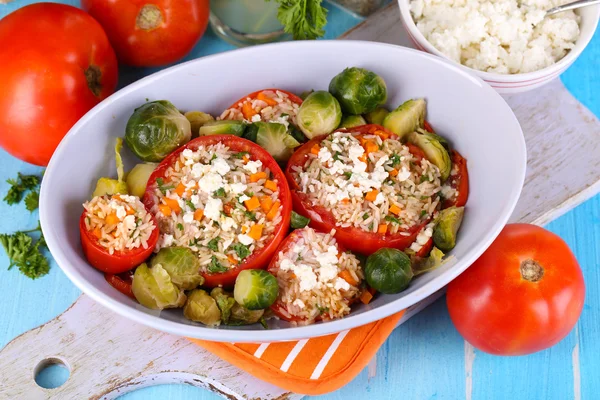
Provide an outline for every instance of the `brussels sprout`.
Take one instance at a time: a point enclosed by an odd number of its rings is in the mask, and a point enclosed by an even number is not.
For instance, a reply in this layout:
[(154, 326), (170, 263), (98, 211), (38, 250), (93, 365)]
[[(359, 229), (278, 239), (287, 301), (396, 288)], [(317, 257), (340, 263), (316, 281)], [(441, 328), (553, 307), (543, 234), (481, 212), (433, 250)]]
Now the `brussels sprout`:
[(367, 124), (366, 123), (365, 119), (360, 115), (348, 115), (343, 117), (341, 122), (339, 128), (351, 128), (363, 125)]
[(147, 263), (144, 263), (136, 268), (133, 278), (132, 285), (132, 290), (135, 297), (139, 303), (148, 308), (160, 310), (167, 308), (175, 308), (183, 306), (186, 300), (186, 296), (172, 281), (167, 271), (160, 265), (156, 265), (148, 269)]
[(115, 160), (118, 178), (116, 180), (111, 178), (103, 177), (98, 180), (95, 189), (92, 194), (92, 197), (117, 194), (129, 194), (127, 185), (124, 179), (124, 168), (121, 155), (122, 145), (122, 139), (117, 137), (115, 144)]
[(371, 112), (378, 106), (384, 104), (387, 100), (387, 89), (384, 80), (376, 74), (363, 68), (352, 67), (346, 69), (332, 79), (329, 86), (329, 92), (335, 96), (339, 102), (344, 113), (351, 114), (363, 114)]
[(260, 310), (270, 307), (275, 301), (279, 292), (279, 288), (277, 280), (272, 274), (264, 270), (253, 269), (255, 270), (245, 270), (241, 271), (236, 279), (234, 290), (234, 295), (236, 302), (250, 310)]
[(437, 268), (442, 265), (445, 254), (437, 247), (433, 247), (428, 257), (426, 258), (420, 258), (416, 257), (412, 260), (413, 266), (412, 268), (415, 276), (419, 275)]
[(390, 113), (386, 108), (382, 107), (377, 107), (376, 109), (364, 115), (366, 121), (370, 124), (374, 124), (383, 125), (384, 120), (386, 116)]
[(394, 294), (399, 293), (406, 289), (414, 275), (411, 266), (410, 258), (406, 254), (399, 250), (391, 248), (383, 248), (368, 256), (365, 268), (365, 276), (369, 286), (384, 294)]
[(198, 111), (190, 111), (183, 114), (190, 123), (191, 127), (192, 138), (199, 136), (199, 129), (205, 124), (215, 120), (210, 114)]
[(437, 138), (437, 135), (426, 133), (411, 132), (408, 136), (408, 141), (423, 150), (427, 159), (439, 168), (442, 181), (445, 181), (450, 175), (452, 165), (450, 156), (448, 152)]
[(255, 142), (269, 152), (275, 160), (282, 163), (287, 162), (296, 147), (300, 146), (299, 142), (287, 132), (285, 125), (279, 123), (265, 122), (255, 122), (249, 126), (245, 137)]
[(242, 121), (234, 120), (222, 120), (218, 121), (208, 122), (199, 128), (199, 136), (220, 135), (229, 135), (242, 136), (246, 128), (246, 124)]
[(244, 325), (253, 324), (259, 322), (262, 318), (264, 314), (264, 310), (250, 310), (241, 305), (236, 302), (231, 309), (231, 313), (228, 325)]
[(147, 103), (136, 109), (129, 119), (126, 127), (125, 142), (132, 152), (142, 160), (150, 162), (159, 162), (176, 149), (191, 140), (191, 126), (189, 120), (172, 104), (164, 99)]
[(435, 245), (443, 251), (451, 251), (455, 246), (457, 233), (461, 225), (464, 214), (464, 207), (453, 207), (441, 210), (438, 216), (436, 225), (433, 232), (433, 240)]
[(288, 129), (291, 136), (297, 141), (301, 144), (307, 142), (307, 138), (302, 131), (295, 126), (294, 125), (290, 125)]
[(214, 298), (209, 295), (206, 291), (200, 289), (196, 289), (190, 292), (183, 308), (183, 313), (186, 318), (193, 321), (202, 323), (209, 326), (219, 325), (221, 321), (221, 313)]
[(339, 102), (329, 93), (325, 91), (317, 91), (312, 93), (304, 100), (297, 113), (297, 122), (299, 127), (306, 136), (311, 139), (317, 136), (331, 133), (338, 127), (341, 121), (342, 114)]
[(129, 194), (142, 198), (145, 192), (148, 180), (150, 176), (156, 168), (158, 164), (152, 163), (142, 163), (134, 166), (128, 174), (127, 177), (126, 182)]
[(212, 290), (210, 294), (215, 300), (221, 312), (221, 321), (228, 325), (231, 314), (231, 310), (236, 303), (234, 298), (231, 294), (227, 293), (224, 289), (217, 287)]
[(310, 90), (308, 90), (303, 92), (298, 96), (303, 100), (305, 100), (308, 96), (314, 92), (314, 90), (312, 89)]
[(291, 214), (290, 227), (293, 229), (300, 229), (306, 227), (310, 222), (310, 218), (305, 217), (299, 214), (294, 211), (293, 210)]
[(193, 289), (203, 284), (204, 279), (200, 272), (200, 262), (197, 256), (189, 248), (183, 247), (171, 247), (167, 248), (162, 248), (152, 259), (150, 263), (152, 267), (160, 265), (167, 271), (173, 283), (182, 289), (187, 290)]
[(426, 103), (424, 99), (413, 99), (405, 102), (386, 116), (383, 122), (383, 126), (389, 130), (397, 134), (401, 139), (423, 126), (426, 112)]

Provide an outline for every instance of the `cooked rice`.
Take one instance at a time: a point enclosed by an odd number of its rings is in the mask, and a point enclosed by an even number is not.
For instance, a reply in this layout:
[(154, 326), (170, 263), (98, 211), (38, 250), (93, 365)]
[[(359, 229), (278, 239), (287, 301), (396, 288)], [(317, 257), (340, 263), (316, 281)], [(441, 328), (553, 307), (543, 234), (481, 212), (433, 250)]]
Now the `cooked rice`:
[[(419, 162), (406, 146), (396, 139), (388, 138), (384, 140), (377, 134), (360, 134), (349, 132), (336, 132), (321, 142), (318, 154), (309, 153), (305, 165), (294, 167), (292, 175), (300, 187), (300, 191), (306, 194), (313, 205), (325, 207), (333, 213), (338, 227), (356, 227), (368, 232), (378, 232), (380, 225), (386, 225), (386, 234), (408, 234), (403, 232), (433, 217), (440, 205), (440, 193), (442, 186), (439, 168), (424, 158)], [(376, 144), (377, 150), (369, 153), (366, 163), (358, 159), (366, 152), (361, 142), (371, 141)], [(378, 191), (374, 201), (365, 200), (366, 195), (374, 189)]]
[[(225, 110), (217, 119), (220, 120), (244, 120), (247, 122), (256, 122), (260, 121), (269, 122), (278, 122), (283, 124), (287, 127), (289, 123), (296, 125), (296, 118), (299, 105), (291, 101), (288, 95), (280, 91), (274, 91), (266, 90), (261, 92), (270, 99), (274, 100), (277, 104), (272, 106), (268, 104), (263, 100), (247, 98), (244, 102), (239, 102), (236, 107)], [(242, 112), (242, 108), (245, 102), (250, 102), (256, 115), (249, 119), (245, 119)]]
[[(349, 313), (351, 303), (362, 293), (361, 284), (365, 278), (357, 257), (349, 252), (340, 253), (334, 237), (335, 229), (326, 234), (317, 232), (309, 227), (293, 232), (299, 235), (297, 241), (285, 252), (279, 252), (275, 266), (275, 273), (280, 287), (278, 303), (286, 307), (278, 311), (289, 317), (296, 317), (304, 319), (297, 324), (311, 324), (319, 317), (326, 320), (343, 317)], [(348, 281), (339, 276), (342, 271), (347, 271), (355, 285), (351, 285)]]
[[(278, 189), (273, 191), (264, 186), (267, 181), (272, 179), (271, 172), (249, 154), (232, 151), (224, 143), (208, 146), (201, 146), (196, 152), (186, 148), (181, 154), (178, 161), (165, 171), (165, 178), (161, 185), (156, 185), (155, 194), (155, 205), (151, 211), (157, 218), (160, 230), (160, 237), (156, 250), (166, 247), (175, 246), (188, 247), (197, 254), (203, 270), (209, 272), (220, 272), (218, 268), (232, 268), (272, 240), (275, 229), (282, 220)], [(251, 212), (247, 210), (243, 202), (255, 196), (263, 201), (269, 197), (277, 214), (270, 220), (266, 217), (271, 209), (265, 211), (260, 207)], [(167, 199), (176, 201), (181, 211), (164, 214)], [(259, 240), (254, 240), (248, 236), (255, 225), (262, 225), (262, 232)], [(263, 172), (267, 175), (254, 182), (250, 182), (250, 175)], [(235, 250), (241, 246), (246, 246), (249, 254), (243, 257)], [(203, 215), (195, 217), (196, 210), (202, 210)], [(181, 195), (177, 193), (178, 187), (182, 188)]]
[[(116, 195), (110, 196), (95, 196), (91, 201), (82, 204), (86, 211), (85, 224), (87, 230), (92, 232), (98, 239), (98, 243), (112, 254), (141, 247), (148, 248), (148, 241), (155, 227), (150, 215), (138, 197), (125, 195)], [(114, 219), (117, 223), (108, 223)]]

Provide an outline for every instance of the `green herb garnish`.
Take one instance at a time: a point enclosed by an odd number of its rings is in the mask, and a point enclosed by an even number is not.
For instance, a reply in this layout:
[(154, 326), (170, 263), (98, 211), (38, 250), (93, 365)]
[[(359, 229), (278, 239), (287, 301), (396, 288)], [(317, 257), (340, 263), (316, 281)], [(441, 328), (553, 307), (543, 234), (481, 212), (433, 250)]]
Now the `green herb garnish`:
[(26, 209), (31, 212), (35, 211), (38, 208), (39, 204), (39, 193), (36, 191), (32, 191), (25, 197), (25, 201)]
[(255, 213), (247, 210), (244, 213), (246, 217), (250, 219), (252, 221), (256, 221), (256, 217)]
[(8, 192), (4, 198), (4, 200), (7, 204), (12, 205), (20, 202), (24, 193), (28, 190), (33, 190), (39, 185), (40, 179), (37, 175), (24, 175), (18, 172), (18, 179), (9, 179), (5, 182), (10, 183), (11, 187)]
[(345, 177), (349, 180), (351, 178), (352, 174), (352, 172), (347, 171), (343, 173)]
[(292, 229), (300, 229), (306, 227), (310, 222), (310, 218), (305, 217), (299, 214), (294, 211), (292, 211), (290, 225)]
[(232, 155), (232, 157), (237, 159), (241, 159), (245, 156), (244, 155), (250, 154), (248, 152), (242, 151), (243, 152), (239, 152)]
[(177, 229), (181, 231), (185, 230), (184, 229), (184, 226), (180, 223), (177, 224)]
[(185, 200), (186, 205), (193, 211), (197, 210), (196, 209), (196, 208), (193, 203), (189, 200)]
[(237, 242), (238, 243), (235, 243), (230, 246), (236, 253), (240, 259), (241, 260), (243, 260), (251, 254), (250, 250), (249, 250), (248, 246), (245, 245), (241, 243)]
[(217, 237), (210, 240), (207, 245), (208, 248), (213, 251), (218, 251), (218, 244), (221, 239), (220, 237)]
[(291, 34), (295, 40), (315, 39), (324, 35), (324, 28), (327, 22), (327, 10), (321, 6), (322, 0), (275, 0), (279, 3), (279, 7), (277, 16), (286, 33)]
[(401, 163), (401, 156), (395, 153), (391, 155), (389, 159), (392, 163), (392, 166), (395, 166)]
[(33, 239), (28, 233), (41, 232), (39, 225), (36, 229), (25, 231), (19, 231), (13, 234), (0, 234), (0, 243), (4, 249), (10, 261), (9, 270), (15, 266), (26, 276), (32, 279), (35, 279), (47, 274), (49, 270), (49, 261), (41, 252), (41, 248), (46, 247), (46, 243), (42, 234), (35, 244)]
[(402, 225), (402, 221), (396, 217), (395, 217), (391, 215), (388, 215), (384, 217), (385, 221), (396, 223), (400, 225), (401, 223)]
[(368, 213), (364, 213), (362, 217), (364, 221), (365, 220), (369, 218), (369, 214)]
[(163, 178), (157, 178), (156, 181), (158, 189), (165, 195), (168, 190), (170, 190), (174, 189), (174, 186), (172, 185), (168, 185), (166, 186), (165, 187)]
[(426, 210), (422, 210), (420, 214), (420, 218), (421, 218), (427, 215), (427, 211)]
[(220, 188), (216, 190), (215, 190), (213, 194), (216, 197), (222, 198), (226, 196), (225, 190), (224, 188)]
[(216, 256), (213, 255), (211, 258), (211, 261), (207, 268), (208, 272), (213, 273), (227, 272), (228, 268), (224, 266), (217, 260)]

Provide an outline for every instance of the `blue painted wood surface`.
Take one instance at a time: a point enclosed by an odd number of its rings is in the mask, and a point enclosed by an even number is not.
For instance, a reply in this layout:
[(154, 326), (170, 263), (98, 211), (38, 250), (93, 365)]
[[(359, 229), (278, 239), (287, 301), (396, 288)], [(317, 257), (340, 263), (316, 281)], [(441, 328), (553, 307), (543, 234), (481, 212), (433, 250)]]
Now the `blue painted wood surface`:
[[(469, 348), (452, 326), (443, 298), (394, 331), (377, 355), (377, 375), (370, 378), (366, 369), (347, 386), (334, 393), (318, 397), (324, 400), (365, 398), (378, 399), (452, 399), (464, 398), (471, 394), (472, 399), (599, 399), (600, 383), (598, 372), (600, 368), (600, 273), (597, 268), (600, 263), (600, 195), (592, 199), (548, 225), (549, 229), (563, 237), (574, 251), (583, 269), (587, 287), (585, 307), (577, 327), (567, 338), (551, 349), (527, 357), (507, 358), (490, 356)], [(54, 263), (48, 276), (32, 281), (14, 270), (7, 271), (8, 259), (0, 252), (0, 289), (3, 299), (0, 304), (0, 348), (21, 333), (50, 320), (65, 310), (81, 294)], [(596, 96), (600, 85), (600, 33), (596, 32), (594, 39), (578, 60), (561, 78), (569, 90), (596, 115), (600, 116), (600, 99)], [(164, 385), (140, 390), (123, 396), (122, 400), (161, 399), (215, 399), (219, 397), (205, 390), (183, 385)], [(35, 227), (38, 219), (37, 212), (29, 213), (23, 205), (9, 206), (0, 201), (0, 233)], [(19, 172), (33, 173), (41, 170), (13, 158), (0, 150), (0, 193), (3, 197), (9, 188), (5, 181)], [(330, 13), (327, 37), (334, 38), (358, 23), (360, 19), (329, 5)], [(221, 41), (209, 30), (188, 59), (231, 49), (230, 45)], [(153, 71), (124, 69), (120, 85), (124, 85)], [(20, 7), (33, 1), (16, 0), (11, 4), (0, 7), (0, 18)], [(78, 0), (69, 0), (62, 3), (78, 4)]]

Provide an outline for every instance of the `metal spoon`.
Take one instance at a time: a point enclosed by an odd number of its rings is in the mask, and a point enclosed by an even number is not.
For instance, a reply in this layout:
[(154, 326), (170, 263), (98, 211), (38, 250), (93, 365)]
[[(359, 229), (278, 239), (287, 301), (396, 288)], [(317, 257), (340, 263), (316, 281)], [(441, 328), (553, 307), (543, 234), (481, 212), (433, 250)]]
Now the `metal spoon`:
[(592, 5), (596, 4), (600, 4), (600, 0), (579, 0), (574, 2), (565, 4), (557, 7), (552, 8), (546, 11), (545, 17), (558, 13), (565, 11), (583, 7)]

